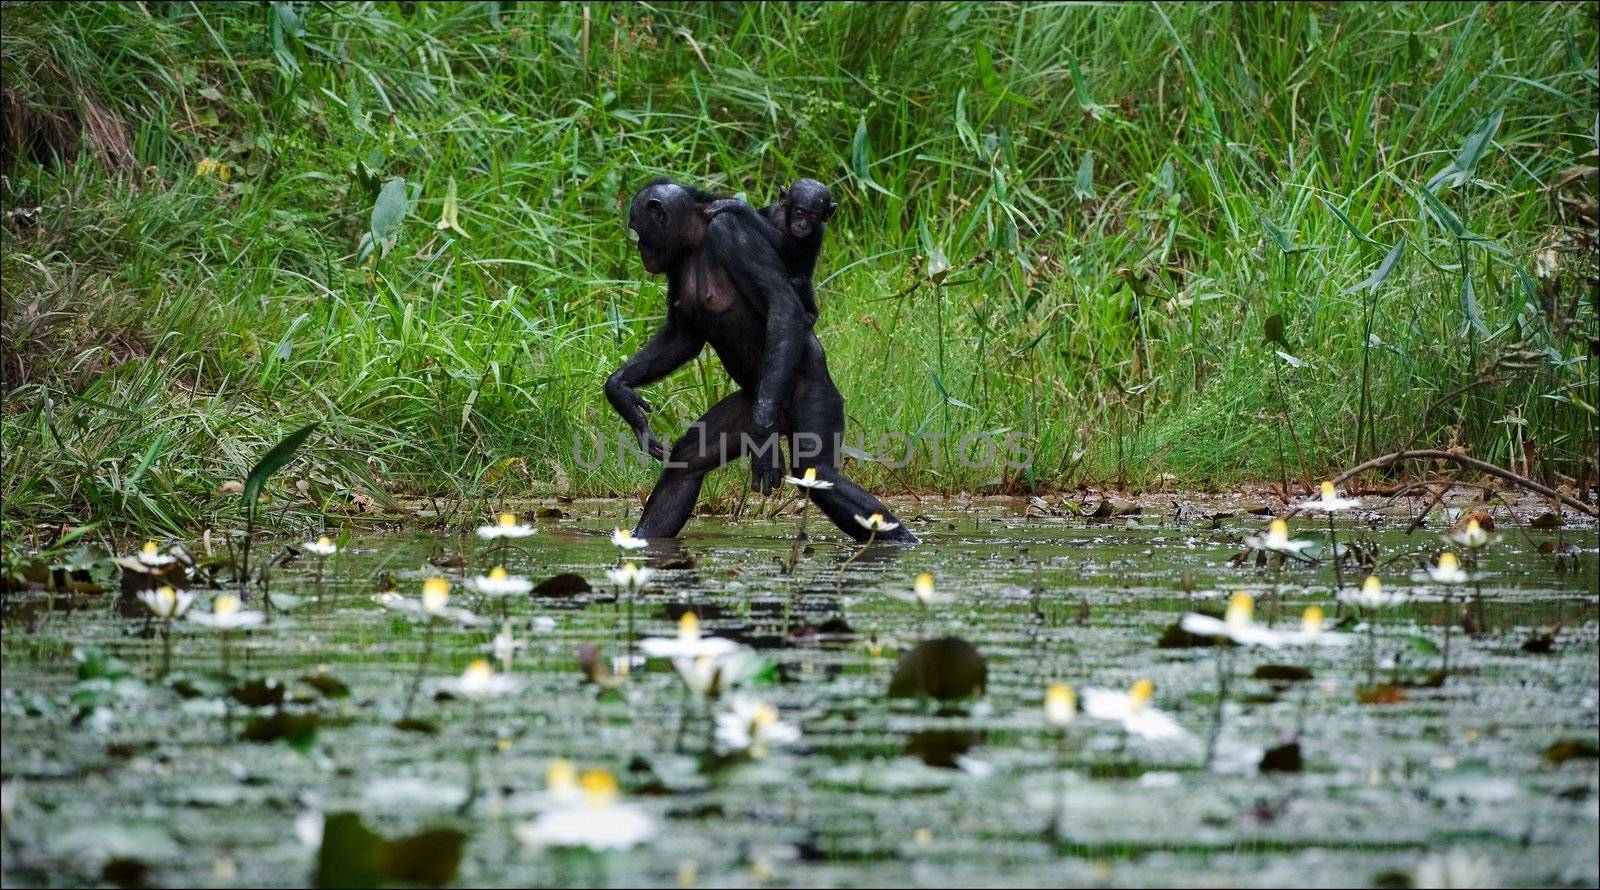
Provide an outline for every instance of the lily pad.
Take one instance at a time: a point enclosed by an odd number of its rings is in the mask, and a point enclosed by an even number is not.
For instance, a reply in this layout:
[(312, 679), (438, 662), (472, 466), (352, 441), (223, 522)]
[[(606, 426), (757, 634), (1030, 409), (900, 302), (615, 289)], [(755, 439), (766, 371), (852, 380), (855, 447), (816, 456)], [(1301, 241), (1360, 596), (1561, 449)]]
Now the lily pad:
[(966, 641), (954, 636), (921, 642), (901, 658), (892, 677), (888, 693), (890, 698), (927, 697), (943, 700), (956, 700), (984, 694), (987, 677), (986, 661), (976, 648)]

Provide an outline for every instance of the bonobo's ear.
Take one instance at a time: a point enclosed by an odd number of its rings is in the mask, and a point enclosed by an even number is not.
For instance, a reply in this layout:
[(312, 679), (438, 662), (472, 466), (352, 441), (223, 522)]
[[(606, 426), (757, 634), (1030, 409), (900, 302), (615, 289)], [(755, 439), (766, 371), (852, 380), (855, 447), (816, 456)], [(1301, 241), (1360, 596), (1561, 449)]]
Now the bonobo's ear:
[(787, 206), (788, 202), (788, 190), (784, 187), (780, 187), (779, 198), (779, 203)]
[(668, 217), (664, 204), (660, 199), (653, 198), (648, 201), (647, 206), (649, 212), (654, 220), (659, 224), (664, 224)]
[(825, 221), (830, 218), (836, 210), (838, 205), (837, 203), (830, 203), (826, 209), (819, 218), (819, 221)]

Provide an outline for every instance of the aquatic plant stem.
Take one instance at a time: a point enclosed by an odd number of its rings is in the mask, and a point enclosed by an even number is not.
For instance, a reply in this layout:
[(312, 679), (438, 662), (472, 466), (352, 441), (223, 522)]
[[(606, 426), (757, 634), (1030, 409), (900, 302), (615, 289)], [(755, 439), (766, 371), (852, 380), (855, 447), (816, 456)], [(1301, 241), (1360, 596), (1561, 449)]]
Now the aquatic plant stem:
[(1335, 571), (1336, 580), (1335, 597), (1342, 591), (1342, 558), (1338, 547), (1333, 516), (1333, 511), (1329, 510), (1327, 514), (1330, 538), (1330, 551)]
[(435, 622), (432, 616), (429, 616), (426, 623), (424, 646), (408, 693), (402, 716), (402, 721), (410, 720), (416, 696), (419, 692), (425, 669), (431, 654), (434, 626)]
[(792, 574), (796, 567), (800, 549), (806, 537), (805, 528), (807, 514), (811, 498), (807, 496), (804, 500), (799, 517), (796, 537), (791, 547), (788, 568), (788, 573)]
[(1444, 641), (1442, 653), (1441, 681), (1447, 679), (1450, 672), (1450, 650), (1454, 620), (1452, 612), (1452, 591), (1447, 585), (1444, 595)]
[(876, 529), (869, 529), (869, 538), (860, 549), (851, 555), (840, 567), (838, 576), (838, 580), (842, 583), (845, 571), (849, 566), (852, 563), (871, 547), (875, 540)]
[(1217, 659), (1218, 693), (1214, 710), (1212, 729), (1207, 742), (1204, 765), (1204, 769), (1209, 771), (1214, 763), (1216, 751), (1224, 725), (1226, 703), (1230, 687), (1231, 673), (1231, 646), (1219, 645)]
[(1367, 665), (1367, 684), (1369, 688), (1375, 686), (1376, 656), (1376, 626), (1375, 615), (1367, 615), (1367, 636), (1368, 640)]
[(157, 676), (158, 680), (164, 679), (169, 673), (171, 656), (171, 628), (172, 620), (170, 616), (162, 621), (162, 656)]
[(1049, 837), (1056, 842), (1064, 838), (1064, 820), (1067, 753), (1067, 732), (1062, 726), (1057, 732), (1057, 774), (1053, 783), (1055, 792), (1051, 821), (1048, 831)]

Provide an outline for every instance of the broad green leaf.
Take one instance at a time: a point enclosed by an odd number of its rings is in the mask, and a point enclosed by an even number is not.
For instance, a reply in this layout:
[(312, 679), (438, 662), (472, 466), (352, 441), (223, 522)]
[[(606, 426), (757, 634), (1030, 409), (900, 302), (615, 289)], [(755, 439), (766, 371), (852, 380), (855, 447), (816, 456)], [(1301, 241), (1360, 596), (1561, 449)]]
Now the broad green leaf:
[(1381, 246), (1381, 244), (1359, 229), (1347, 215), (1339, 208), (1318, 194), (1317, 199), (1329, 209), (1354, 237), (1363, 242), (1375, 246)]
[(1094, 198), (1093, 178), (1094, 174), (1094, 157), (1092, 151), (1086, 151), (1078, 167), (1074, 188), (1075, 196), (1081, 201), (1088, 200)]
[(1281, 313), (1275, 313), (1267, 318), (1264, 324), (1264, 335), (1269, 344), (1277, 344), (1286, 349), (1292, 348), (1286, 336), (1286, 326), (1285, 321)]
[(314, 421), (288, 435), (265, 454), (247, 476), (242, 494), (242, 501), (247, 511), (253, 510), (263, 486), (271, 476), (286, 465), (320, 423)]
[(380, 256), (385, 256), (396, 245), (398, 234), (407, 212), (406, 182), (403, 178), (396, 177), (386, 180), (371, 211), (370, 232), (374, 243), (380, 250)]
[(1403, 252), (1407, 238), (1403, 236), (1386, 255), (1376, 271), (1371, 276), (1344, 290), (1342, 294), (1349, 294), (1364, 288), (1374, 294), (1392, 272)]
[(1465, 319), (1463, 330), (1468, 326), (1477, 331), (1480, 337), (1488, 337), (1489, 330), (1481, 315), (1470, 276), (1463, 276), (1463, 284), (1461, 292), (1461, 299), (1462, 309)]
[(854, 171), (863, 184), (891, 198), (897, 197), (872, 179), (870, 169), (871, 165), (867, 129), (864, 115), (858, 119), (858, 125), (852, 143), (852, 164)]
[(452, 175), (448, 180), (447, 193), (440, 219), (436, 225), (438, 231), (453, 230), (463, 238), (470, 237), (459, 224), (459, 211), (457, 197), (457, 185)]

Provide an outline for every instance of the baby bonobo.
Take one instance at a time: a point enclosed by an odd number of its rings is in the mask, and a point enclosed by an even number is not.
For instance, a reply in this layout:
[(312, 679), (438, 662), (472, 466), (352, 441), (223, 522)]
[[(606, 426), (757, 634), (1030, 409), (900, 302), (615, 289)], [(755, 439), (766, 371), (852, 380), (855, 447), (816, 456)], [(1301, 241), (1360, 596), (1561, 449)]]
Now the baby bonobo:
[[(779, 201), (757, 211), (771, 228), (769, 238), (778, 252), (790, 281), (805, 310), (814, 322), (818, 314), (814, 290), (813, 275), (826, 232), (826, 222), (837, 208), (826, 186), (814, 179), (801, 178), (786, 189), (780, 189)], [(705, 212), (708, 220), (739, 202), (734, 199), (722, 199), (708, 205)]]

